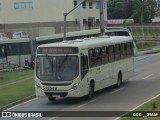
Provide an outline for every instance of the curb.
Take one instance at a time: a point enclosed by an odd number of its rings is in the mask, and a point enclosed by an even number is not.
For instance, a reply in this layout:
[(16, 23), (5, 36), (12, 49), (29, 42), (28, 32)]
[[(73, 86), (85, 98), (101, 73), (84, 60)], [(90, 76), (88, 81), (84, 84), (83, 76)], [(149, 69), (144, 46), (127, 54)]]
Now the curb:
[(155, 49), (157, 50), (152, 49), (154, 50), (150, 50), (142, 51), (138, 52), (136, 56), (145, 55), (146, 54), (150, 54), (159, 53), (160, 51), (160, 49)]
[(3, 111), (13, 106), (27, 101), (32, 99), (36, 97), (35, 95), (31, 95), (33, 96), (29, 96), (21, 100), (19, 100), (17, 101), (4, 106), (0, 107), (0, 111)]

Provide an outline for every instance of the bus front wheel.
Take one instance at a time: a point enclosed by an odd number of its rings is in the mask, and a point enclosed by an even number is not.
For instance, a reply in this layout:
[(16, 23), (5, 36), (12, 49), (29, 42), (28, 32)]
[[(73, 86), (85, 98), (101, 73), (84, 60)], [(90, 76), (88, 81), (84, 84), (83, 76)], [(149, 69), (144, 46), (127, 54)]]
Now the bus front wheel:
[(48, 100), (51, 101), (55, 101), (56, 99), (56, 97), (48, 97)]

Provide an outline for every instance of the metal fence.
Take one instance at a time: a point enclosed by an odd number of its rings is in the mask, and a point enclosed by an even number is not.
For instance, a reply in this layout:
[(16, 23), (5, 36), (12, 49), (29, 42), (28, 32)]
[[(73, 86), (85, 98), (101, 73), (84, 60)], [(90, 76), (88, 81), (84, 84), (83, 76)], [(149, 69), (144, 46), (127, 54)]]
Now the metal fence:
[(142, 25), (144, 26), (140, 25), (127, 26), (130, 30), (133, 36), (136, 40), (160, 40), (160, 24), (155, 24), (151, 25)]
[(8, 62), (9, 63), (0, 63), (0, 71), (11, 71), (18, 70), (22, 69), (19, 65)]

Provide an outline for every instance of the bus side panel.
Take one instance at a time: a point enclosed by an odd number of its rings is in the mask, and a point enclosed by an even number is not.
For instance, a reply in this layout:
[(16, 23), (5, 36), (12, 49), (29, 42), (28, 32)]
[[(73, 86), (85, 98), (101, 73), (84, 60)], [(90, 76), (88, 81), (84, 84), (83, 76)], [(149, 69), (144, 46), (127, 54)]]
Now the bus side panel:
[(102, 66), (103, 72), (102, 70), (103, 74), (102, 73), (103, 77), (103, 80), (101, 82), (101, 88), (104, 88), (109, 86), (113, 84), (113, 72), (112, 74), (113, 68), (112, 69), (113, 64), (111, 63), (107, 64), (106, 64)]
[(133, 65), (133, 58), (128, 58), (126, 59), (114, 62), (113, 65), (114, 63), (113, 68), (114, 70), (113, 71), (114, 75), (113, 76), (112, 83), (111, 81), (110, 85), (113, 85), (117, 83), (118, 78), (118, 74), (121, 70), (122, 76), (122, 80), (124, 81), (130, 78), (133, 74), (133, 68), (134, 70)]
[(126, 64), (124, 60), (120, 60), (115, 62), (114, 61), (113, 72), (113, 81), (111, 85), (117, 84), (118, 76), (119, 72), (123, 73), (122, 74), (122, 78), (123, 76), (124, 75), (126, 70), (127, 70), (127, 68)]
[(127, 59), (127, 63), (126, 61), (127, 65), (127, 73), (126, 71), (127, 75), (126, 73), (126, 79), (125, 80), (129, 79), (132, 75), (133, 77), (134, 67), (134, 60), (132, 56), (131, 58)]

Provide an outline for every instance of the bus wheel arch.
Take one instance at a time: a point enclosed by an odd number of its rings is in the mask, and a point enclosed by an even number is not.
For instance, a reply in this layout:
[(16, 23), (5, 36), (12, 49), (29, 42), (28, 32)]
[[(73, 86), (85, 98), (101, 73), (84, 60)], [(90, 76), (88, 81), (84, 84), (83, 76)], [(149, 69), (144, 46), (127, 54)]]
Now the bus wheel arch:
[(87, 99), (92, 99), (94, 94), (95, 88), (95, 83), (93, 79), (91, 81), (90, 79), (89, 85), (89, 89), (87, 97)]
[(122, 73), (121, 69), (118, 73), (116, 86), (118, 88), (121, 86), (123, 81), (122, 80)]

